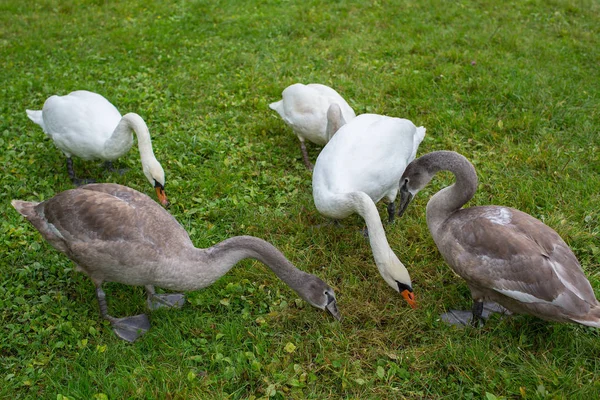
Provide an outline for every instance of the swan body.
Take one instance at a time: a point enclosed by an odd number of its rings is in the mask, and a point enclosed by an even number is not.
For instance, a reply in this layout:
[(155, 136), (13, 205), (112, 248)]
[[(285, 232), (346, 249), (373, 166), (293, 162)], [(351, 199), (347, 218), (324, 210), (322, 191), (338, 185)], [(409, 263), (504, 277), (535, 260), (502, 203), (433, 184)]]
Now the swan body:
[[(325, 146), (340, 126), (351, 120), (356, 116), (354, 111), (342, 97), (333, 89), (323, 84), (305, 84), (296, 83), (286, 88), (282, 93), (282, 100), (270, 104), (269, 107), (277, 112), (288, 126), (289, 125), (300, 140), (304, 161), (308, 169), (312, 169), (305, 147), (305, 139), (318, 145)], [(336, 125), (328, 125), (328, 109), (333, 104), (337, 104), (341, 114)]]
[(562, 322), (572, 322), (600, 328), (600, 305), (596, 299), (593, 290), (573, 252), (555, 231), (530, 215), (512, 208), (495, 205), (461, 208), (475, 193), (477, 186), (477, 178), (474, 167), (466, 158), (455, 152), (441, 151), (427, 154), (412, 162), (406, 169), (401, 181), (401, 213), (416, 193), (429, 182), (439, 170), (448, 170), (456, 176), (456, 183), (437, 192), (427, 204), (427, 224), (438, 249), (452, 269), (468, 283), (474, 301), (473, 322), (480, 318), (482, 301), (492, 301), (515, 313), (530, 314), (546, 320)]
[(165, 183), (164, 170), (154, 155), (149, 130), (143, 119), (137, 114), (131, 112), (122, 117), (116, 108), (109, 101), (99, 94), (79, 89), (64, 96), (53, 95), (46, 100), (42, 110), (26, 110), (28, 117), (42, 128), (47, 135), (66, 156), (69, 175), (75, 183), (79, 182), (73, 171), (71, 157), (75, 156), (87, 160), (99, 159), (110, 162), (126, 154), (133, 145), (133, 132), (136, 133), (143, 171), (149, 182), (154, 186), (160, 201), (164, 205), (168, 204), (164, 188)]
[(41, 203), (13, 200), (12, 204), (18, 212), (25, 216), (50, 244), (73, 260), (80, 271), (88, 275), (95, 285), (102, 316), (110, 321), (119, 337), (133, 342), (137, 337), (137, 330), (146, 331), (149, 327), (148, 321), (141, 316), (118, 319), (109, 315), (102, 286), (103, 282), (117, 282), (129, 285), (144, 285), (148, 292), (149, 304), (157, 303), (169, 306), (180, 305), (183, 301), (173, 295), (155, 295), (154, 286), (175, 290), (187, 291), (200, 289), (210, 285), (226, 273), (239, 261), (246, 258), (254, 258), (266, 264), (286, 283), (311, 305), (330, 312), (339, 319), (333, 290), (317, 277), (299, 270), (290, 262), (271, 244), (261, 239), (249, 236), (233, 237), (207, 249), (199, 249), (194, 246), (187, 233), (169, 213), (147, 196), (130, 188), (115, 184), (93, 184), (62, 192)]
[(408, 120), (372, 114), (361, 114), (343, 126), (339, 130), (318, 156), (313, 173), (313, 195), (316, 208), (321, 214), (334, 219), (342, 219), (356, 212), (365, 220), (375, 261), (381, 275), (391, 287), (400, 292), (411, 305), (415, 305), (410, 277), (405, 267), (389, 246), (378, 211), (375, 204), (383, 198), (389, 201), (388, 211), (393, 219), (393, 204), (399, 189), (399, 181), (406, 166), (415, 156), (417, 149), (425, 134), (425, 128), (416, 126)]

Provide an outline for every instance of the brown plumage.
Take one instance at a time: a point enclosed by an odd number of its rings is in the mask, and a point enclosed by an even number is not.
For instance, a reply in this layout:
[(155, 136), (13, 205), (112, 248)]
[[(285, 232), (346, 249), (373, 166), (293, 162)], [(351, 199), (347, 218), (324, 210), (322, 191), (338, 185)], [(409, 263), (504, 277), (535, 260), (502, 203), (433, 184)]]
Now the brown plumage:
[(427, 223), (434, 240), (445, 260), (458, 275), (465, 279), (470, 288), (474, 302), (493, 301), (513, 312), (534, 315), (543, 319), (561, 322), (574, 322), (589, 326), (600, 327), (600, 305), (596, 299), (592, 288), (574, 254), (556, 232), (532, 216), (512, 208), (499, 206), (488, 206), (461, 208), (474, 194), (477, 186), (477, 179), (474, 168), (468, 160), (458, 153), (441, 151), (427, 154), (409, 164), (401, 180), (401, 213), (415, 194), (427, 184), (439, 170), (449, 170), (456, 176), (456, 183), (441, 190), (430, 199), (427, 206)]
[(239, 236), (228, 239), (208, 249), (198, 249), (194, 247), (187, 233), (169, 213), (147, 196), (127, 187), (115, 184), (93, 184), (62, 192), (47, 201), (38, 203), (13, 200), (12, 205), (33, 224), (47, 241), (74, 261), (80, 270), (88, 275), (95, 284), (102, 316), (111, 322), (118, 336), (131, 342), (139, 336), (138, 330), (145, 331), (150, 327), (144, 316), (117, 319), (109, 315), (101, 286), (103, 282), (117, 282), (130, 285), (144, 285), (148, 292), (148, 301), (151, 308), (163, 306), (178, 306), (184, 303), (182, 295), (158, 295), (154, 293), (154, 286), (183, 291), (200, 289), (211, 284), (223, 275), (239, 261), (245, 258), (254, 258), (266, 264), (281, 279), (313, 306), (327, 310), (339, 319), (334, 291), (316, 276), (298, 270), (271, 244), (261, 239), (249, 236)]

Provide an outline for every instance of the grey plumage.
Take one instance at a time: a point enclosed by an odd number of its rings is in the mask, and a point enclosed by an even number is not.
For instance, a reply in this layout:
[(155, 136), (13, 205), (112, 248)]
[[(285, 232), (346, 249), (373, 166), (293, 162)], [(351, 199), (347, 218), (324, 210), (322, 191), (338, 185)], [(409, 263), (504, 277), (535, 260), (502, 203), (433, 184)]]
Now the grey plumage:
[(562, 322), (574, 322), (589, 326), (600, 327), (600, 305), (596, 299), (593, 290), (573, 252), (556, 232), (532, 216), (512, 208), (499, 206), (487, 206), (460, 208), (474, 195), (477, 185), (477, 179), (474, 168), (468, 160), (458, 153), (446, 151), (440, 151), (427, 154), (409, 164), (401, 180), (402, 212), (412, 197), (431, 180), (439, 170), (449, 170), (456, 176), (456, 183), (441, 190), (431, 198), (427, 205), (427, 224), (438, 248), (446, 261), (457, 274), (466, 280), (475, 302), (488, 301), (496, 302), (513, 312), (533, 315), (548, 320)]
[[(254, 258), (266, 264), (281, 279), (313, 306), (327, 310), (339, 319), (334, 292), (330, 287), (317, 277), (299, 270), (272, 245), (264, 240), (250, 236), (233, 237), (207, 249), (196, 249), (188, 235), (175, 218), (149, 197), (130, 188), (115, 184), (92, 184), (63, 192), (41, 203), (12, 200), (13, 207), (26, 217), (50, 244), (73, 260), (81, 271), (88, 275), (97, 287), (102, 313), (101, 286), (103, 282), (117, 282), (130, 285), (142, 285), (147, 287), (149, 299), (154, 302), (153, 286), (184, 291), (201, 289), (211, 284), (226, 273), (239, 261), (246, 258)], [(103, 312), (103, 317), (110, 319), (109, 313)]]

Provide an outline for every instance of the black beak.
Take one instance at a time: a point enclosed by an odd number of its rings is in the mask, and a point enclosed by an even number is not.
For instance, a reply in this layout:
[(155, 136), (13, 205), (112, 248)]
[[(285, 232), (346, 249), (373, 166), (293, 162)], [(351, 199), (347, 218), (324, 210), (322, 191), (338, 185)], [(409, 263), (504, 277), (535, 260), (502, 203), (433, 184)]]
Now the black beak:
[(401, 217), (405, 211), (411, 201), (413, 197), (413, 196), (408, 190), (406, 186), (406, 181), (400, 189), (400, 204), (398, 214), (399, 217)]
[(342, 319), (341, 315), (337, 307), (336, 299), (333, 297), (328, 295), (328, 303), (325, 307), (328, 312), (332, 314), (332, 315), (336, 320), (341, 321)]

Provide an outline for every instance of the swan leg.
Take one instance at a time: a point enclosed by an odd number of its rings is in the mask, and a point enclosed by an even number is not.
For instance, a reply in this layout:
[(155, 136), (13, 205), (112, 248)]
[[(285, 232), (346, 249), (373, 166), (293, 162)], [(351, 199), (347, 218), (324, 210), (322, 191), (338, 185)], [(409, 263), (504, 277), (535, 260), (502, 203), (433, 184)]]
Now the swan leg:
[(392, 201), (387, 204), (388, 218), (388, 223), (393, 223), (395, 218), (395, 205), (394, 201)]
[(90, 183), (95, 183), (95, 180), (91, 179), (81, 179), (76, 177), (73, 167), (73, 162), (71, 157), (67, 157), (67, 169), (69, 177), (73, 183), (74, 185), (79, 186), (84, 185)]
[(365, 239), (368, 239), (369, 237), (368, 227), (365, 227), (361, 229), (361, 233)]
[(168, 308), (181, 308), (185, 302), (185, 298), (184, 294), (179, 294), (175, 293), (171, 294), (156, 294), (154, 287), (151, 285), (147, 285), (145, 286), (147, 293), (147, 301), (148, 307), (152, 310), (154, 310), (165, 307)]
[(474, 327), (478, 327), (484, 324), (484, 320), (482, 316), (482, 315), (484, 307), (484, 303), (481, 301), (476, 301), (474, 300), (472, 308), (472, 316), (471, 325)]
[(303, 159), (306, 167), (311, 171), (313, 170), (313, 166), (309, 159), (304, 141), (301, 140), (300, 142)]
[(127, 168), (119, 169), (115, 169), (113, 164), (112, 161), (105, 161), (104, 166), (107, 171), (112, 172), (116, 172), (120, 175), (123, 176), (128, 169)]
[(101, 284), (96, 284), (96, 293), (99, 305), (101, 316), (110, 322), (114, 332), (120, 339), (130, 342), (133, 342), (150, 329), (150, 325), (148, 318), (145, 314), (122, 318), (116, 318), (109, 315), (108, 310), (105, 292), (101, 289)]
[(344, 226), (340, 221), (336, 219), (331, 219), (333, 220), (328, 220), (327, 222), (320, 224), (316, 225), (315, 228), (320, 228), (333, 225), (336, 229), (344, 228)]

